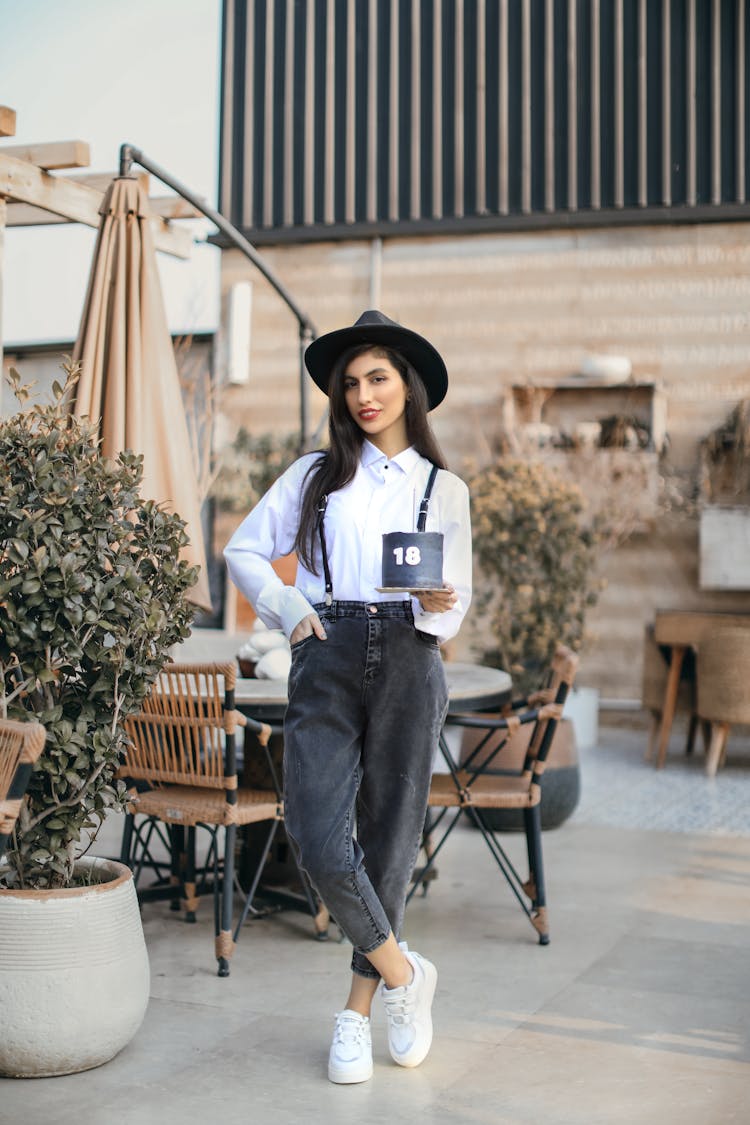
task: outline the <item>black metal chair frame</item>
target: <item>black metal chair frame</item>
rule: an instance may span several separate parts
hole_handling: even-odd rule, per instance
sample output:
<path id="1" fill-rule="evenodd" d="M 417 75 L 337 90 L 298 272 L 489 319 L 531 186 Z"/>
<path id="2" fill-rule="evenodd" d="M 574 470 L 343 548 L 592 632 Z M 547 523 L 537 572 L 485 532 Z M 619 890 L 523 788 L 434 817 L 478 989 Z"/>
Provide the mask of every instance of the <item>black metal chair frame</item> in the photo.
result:
<path id="1" fill-rule="evenodd" d="M 532 722 L 545 724 L 538 746 L 532 754 L 533 736 L 520 774 L 533 770 L 536 762 L 535 781 L 541 785 L 544 766 L 570 685 L 562 679 L 552 699 L 542 702 L 540 706 L 527 707 L 529 700 L 516 700 L 509 710 L 522 712 L 501 717 L 478 714 L 448 714 L 445 725 L 484 730 L 484 735 L 461 766 L 457 765 L 442 731 L 439 744 L 455 789 L 455 802 L 443 804 L 437 816 L 429 810 L 423 840 L 426 863 L 415 870 L 407 902 L 421 885 L 425 894 L 438 856 L 462 816 L 467 816 L 480 832 L 493 858 L 522 909 L 539 936 L 539 945 L 549 944 L 542 846 L 541 807 L 539 802 L 522 809 L 529 871 L 528 880 L 522 878 L 482 812 L 481 797 L 474 802 L 471 791 L 473 783 L 483 776 L 504 748 L 512 731 Z M 499 730 L 507 734 L 479 764 L 475 765 L 490 739 Z M 433 845 L 433 836 L 452 810 L 453 814 L 437 842 Z M 504 776 L 521 776 L 506 770 Z"/>
<path id="2" fill-rule="evenodd" d="M 238 724 L 257 733 L 264 750 L 271 732 L 268 726 L 239 714 L 234 707 L 234 664 L 184 664 L 167 667 L 167 681 L 160 692 L 146 700 L 142 712 L 129 718 L 131 740 L 139 733 L 143 738 L 141 750 L 125 761 L 122 776 L 132 775 L 134 803 L 147 794 L 168 794 L 173 778 L 179 788 L 184 775 L 201 777 L 208 758 L 203 728 L 223 729 L 222 770 L 216 782 L 228 810 L 238 805 L 235 729 Z M 136 822 L 137 808 L 127 813 L 120 856 L 139 876 L 145 866 L 152 868 L 160 882 L 167 865 L 157 859 L 151 847 L 154 830 L 165 845 L 169 842 L 170 882 L 139 891 L 139 898 L 172 898 L 172 909 L 180 909 L 176 886 L 180 887 L 188 921 L 194 921 L 198 901 L 196 878 L 196 828 L 203 828 L 210 834 L 210 847 L 201 873 L 212 870 L 218 976 L 229 976 L 229 961 L 243 922 L 251 908 L 260 872 L 256 872 L 248 892 L 240 922 L 233 928 L 233 897 L 235 889 L 235 853 L 238 822 L 237 812 L 216 821 L 188 820 L 183 824 L 147 809 L 143 828 Z M 186 696 L 179 685 L 204 676 L 224 676 L 224 697 L 220 716 L 216 711 L 216 702 L 201 704 L 189 691 Z M 271 821 L 268 837 L 268 847 L 284 816 L 280 793 L 276 790 L 262 805 L 277 809 L 275 814 L 262 817 Z M 177 757 L 166 752 L 181 744 L 180 732 L 195 728 L 188 750 L 183 749 Z M 224 830 L 224 856 L 219 857 L 218 832 Z M 211 802 L 211 788 L 198 788 Z M 152 765 L 155 754 L 157 762 L 165 761 L 155 771 Z M 174 703 L 164 705 L 174 693 Z M 168 824 L 166 836 L 161 824 Z M 158 779 L 155 789 L 149 782 Z"/>
<path id="3" fill-rule="evenodd" d="M 226 905 L 220 920 L 218 892 L 227 873 L 244 904 L 234 928 L 233 939 L 235 943 L 248 916 L 259 919 L 283 908 L 291 896 L 285 894 L 283 904 L 273 901 L 256 908 L 255 900 L 264 869 L 282 820 L 273 820 L 265 839 L 248 888 L 241 885 L 234 858 L 237 831 L 226 837 L 224 858 L 219 855 L 218 836 L 221 826 L 202 822 L 195 825 L 169 824 L 155 816 L 126 812 L 119 860 L 131 867 L 140 902 L 170 900 L 170 909 L 177 912 L 184 908 L 186 922 L 194 923 L 197 916 L 190 897 L 185 895 L 184 886 L 195 886 L 197 898 L 212 893 L 217 931 L 221 920 L 223 929 L 228 925 Z M 303 908 L 314 918 L 317 940 L 327 940 L 328 912 L 322 912 L 306 873 L 297 866 L 301 886 Z M 282 788 L 267 740 L 259 740 L 268 776 L 279 807 L 283 805 Z M 203 829 L 209 836 L 209 845 L 200 867 L 196 861 L 197 829 Z M 257 734 L 270 727 L 272 733 L 278 733 L 281 728 L 244 716 L 244 728 Z M 140 886 L 140 881 L 144 868 L 152 871 L 155 880 L 147 887 Z M 168 858 L 160 859 L 151 847 L 154 837 L 166 850 Z M 233 694 L 225 697 L 225 708 L 234 703 Z M 232 851 L 231 864 L 227 867 L 226 860 L 231 845 Z M 129 780 L 130 787 L 138 789 L 140 783 Z M 226 737 L 235 741 L 232 733 Z"/>

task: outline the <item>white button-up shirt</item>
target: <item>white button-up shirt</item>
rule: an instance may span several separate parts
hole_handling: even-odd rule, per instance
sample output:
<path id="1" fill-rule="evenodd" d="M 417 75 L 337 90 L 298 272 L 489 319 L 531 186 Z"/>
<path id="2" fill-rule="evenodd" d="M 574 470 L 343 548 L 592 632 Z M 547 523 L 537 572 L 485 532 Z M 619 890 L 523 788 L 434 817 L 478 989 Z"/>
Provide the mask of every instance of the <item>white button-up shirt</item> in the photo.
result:
<path id="1" fill-rule="evenodd" d="M 382 582 L 382 537 L 384 533 L 416 530 L 418 512 L 432 465 L 410 447 L 390 460 L 365 438 L 359 466 L 351 483 L 329 496 L 324 525 L 334 599 L 367 602 L 394 600 L 399 595 L 377 591 Z M 224 553 L 232 580 L 268 627 L 283 629 L 288 638 L 298 623 L 326 598 L 319 540 L 316 545 L 317 576 L 298 563 L 295 586 L 285 586 L 270 566 L 273 560 L 293 552 L 299 521 L 303 485 L 307 472 L 320 455 L 313 452 L 298 459 L 273 485 L 234 533 Z M 451 472 L 440 470 L 429 501 L 426 530 L 443 533 L 443 579 L 454 587 L 459 599 L 452 609 L 443 613 L 423 613 L 417 598 L 411 598 L 416 627 L 445 641 L 456 634 L 471 601 L 472 552 L 468 488 Z"/>

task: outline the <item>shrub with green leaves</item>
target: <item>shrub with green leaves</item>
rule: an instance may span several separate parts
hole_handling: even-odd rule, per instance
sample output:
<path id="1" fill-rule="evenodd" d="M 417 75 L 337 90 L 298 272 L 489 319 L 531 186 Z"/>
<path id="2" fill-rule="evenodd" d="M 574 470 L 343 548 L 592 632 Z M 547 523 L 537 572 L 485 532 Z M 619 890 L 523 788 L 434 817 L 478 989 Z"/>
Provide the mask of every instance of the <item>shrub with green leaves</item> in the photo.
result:
<path id="1" fill-rule="evenodd" d="M 478 607 L 486 616 L 493 643 L 481 653 L 486 662 L 509 670 L 520 695 L 537 686 L 541 672 L 548 666 L 558 641 L 578 650 L 582 642 L 586 610 L 597 601 L 600 584 L 595 571 L 600 535 L 599 522 L 587 520 L 582 492 L 541 463 L 507 459 L 479 472 L 471 481 L 473 546 L 478 572 L 476 584 Z"/>
<path id="2" fill-rule="evenodd" d="M 21 887 L 65 887 L 74 880 L 73 866 L 89 831 L 97 829 L 108 809 L 123 803 L 123 785 L 114 779 L 125 745 L 124 718 L 139 707 L 174 644 L 187 635 L 194 610 L 186 598 L 197 572 L 178 556 L 187 539 L 182 519 L 141 498 L 142 458 L 128 451 L 112 461 L 101 456 L 94 425 L 73 417 L 65 407 L 78 372 L 67 365 L 65 386 L 55 382 L 52 401 L 0 420 L 0 716 L 41 721 L 47 731 L 46 746 L 35 767 L 6 858 L 5 883 Z M 29 397 L 16 371 L 10 381 L 21 406 Z"/>
<path id="3" fill-rule="evenodd" d="M 221 510 L 246 513 L 255 505 L 276 480 L 296 458 L 299 452 L 299 436 L 293 433 L 280 435 L 266 433 L 255 437 L 242 426 L 231 445 L 222 454 L 220 467 L 211 492 Z"/>

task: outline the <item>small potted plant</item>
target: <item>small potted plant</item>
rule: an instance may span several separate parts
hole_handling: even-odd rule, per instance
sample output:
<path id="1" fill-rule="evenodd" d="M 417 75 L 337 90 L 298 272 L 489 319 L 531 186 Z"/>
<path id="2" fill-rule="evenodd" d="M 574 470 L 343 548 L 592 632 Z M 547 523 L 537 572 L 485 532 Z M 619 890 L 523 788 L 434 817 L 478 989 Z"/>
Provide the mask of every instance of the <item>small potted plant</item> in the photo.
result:
<path id="1" fill-rule="evenodd" d="M 581 490 L 541 462 L 504 457 L 470 478 L 474 556 L 477 565 L 476 604 L 483 627 L 478 641 L 483 662 L 509 670 L 516 695 L 525 696 L 537 688 L 559 642 L 577 651 L 582 644 L 586 611 L 596 602 L 601 585 L 597 572 L 597 558 L 603 530 L 600 519 L 589 518 Z M 570 722 L 561 722 L 550 757 L 542 798 L 542 826 L 552 827 L 562 822 L 575 808 L 579 795 L 579 765 Z M 497 760 L 498 767 L 522 762 L 529 727 L 510 740 Z M 497 814 L 508 823 L 497 823 L 495 827 L 521 827 L 520 815 Z"/>
<path id="2" fill-rule="evenodd" d="M 52 402 L 19 411 L 0 425 L 0 716 L 39 721 L 46 729 L 46 747 L 36 763 L 0 875 L 0 928 L 11 920 L 21 936 L 8 964 L 0 964 L 0 998 L 4 1027 L 0 1043 L 0 1073 L 26 1075 L 66 1073 L 100 1064 L 124 1046 L 142 1021 L 148 995 L 148 964 L 132 878 L 124 865 L 83 857 L 106 813 L 124 803 L 123 785 L 114 779 L 125 747 L 124 718 L 138 709 L 174 643 L 186 637 L 194 611 L 187 598 L 197 572 L 178 557 L 186 539 L 183 520 L 140 496 L 141 457 L 125 452 L 114 461 L 101 457 L 93 424 L 70 415 L 66 404 L 78 371 L 68 364 L 64 384 L 54 384 Z M 10 381 L 21 406 L 30 395 L 14 371 Z M 42 968 L 32 973 L 23 965 L 44 951 Z"/>

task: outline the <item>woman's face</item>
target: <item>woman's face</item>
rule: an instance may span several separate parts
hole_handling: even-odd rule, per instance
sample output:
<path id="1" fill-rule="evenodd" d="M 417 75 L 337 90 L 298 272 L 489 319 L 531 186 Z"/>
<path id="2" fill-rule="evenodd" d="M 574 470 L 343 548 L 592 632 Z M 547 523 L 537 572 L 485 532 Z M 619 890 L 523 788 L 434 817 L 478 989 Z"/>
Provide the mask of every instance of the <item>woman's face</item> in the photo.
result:
<path id="1" fill-rule="evenodd" d="M 370 351 L 356 356 L 348 365 L 344 373 L 344 387 L 345 401 L 350 414 L 360 428 L 373 444 L 388 456 L 394 456 L 408 446 L 405 412 L 407 397 L 407 387 L 400 373 L 385 357 Z"/>

